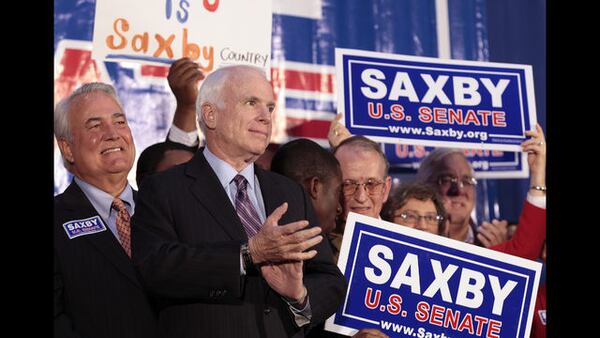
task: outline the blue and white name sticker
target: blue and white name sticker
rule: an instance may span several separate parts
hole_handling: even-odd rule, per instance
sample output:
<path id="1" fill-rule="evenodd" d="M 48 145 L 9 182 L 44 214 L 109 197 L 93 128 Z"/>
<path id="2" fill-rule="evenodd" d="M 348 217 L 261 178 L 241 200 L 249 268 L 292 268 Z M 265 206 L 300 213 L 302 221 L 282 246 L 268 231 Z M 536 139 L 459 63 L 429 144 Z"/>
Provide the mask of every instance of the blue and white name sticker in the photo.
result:
<path id="1" fill-rule="evenodd" d="M 348 281 L 348 290 L 344 302 L 326 322 L 325 330 L 353 336 L 361 328 L 377 328 L 391 337 L 469 337 L 503 338 L 510 337 L 529 338 L 542 264 L 537 262 L 502 253 L 358 214 L 350 213 L 346 225 L 338 265 Z"/>
<path id="2" fill-rule="evenodd" d="M 103 222 L 99 216 L 95 216 L 86 219 L 74 220 L 64 223 L 63 227 L 67 234 L 70 239 L 85 235 L 97 233 L 106 230 L 106 227 Z"/>
<path id="3" fill-rule="evenodd" d="M 336 73 L 338 110 L 345 113 L 343 122 L 352 135 L 365 135 L 379 142 L 482 149 L 492 149 L 508 151 L 521 151 L 520 145 L 526 138 L 523 132 L 533 129 L 536 123 L 536 114 L 532 67 L 528 65 L 441 59 L 336 48 Z"/>
<path id="4" fill-rule="evenodd" d="M 476 178 L 490 179 L 527 178 L 529 175 L 529 168 L 527 160 L 527 154 L 523 152 L 510 152 L 497 150 L 471 149 L 464 149 L 463 152 L 474 170 Z M 383 150 L 389 162 L 391 167 L 400 169 L 407 172 L 416 173 L 422 161 L 434 148 L 420 145 L 396 144 L 383 144 Z"/>

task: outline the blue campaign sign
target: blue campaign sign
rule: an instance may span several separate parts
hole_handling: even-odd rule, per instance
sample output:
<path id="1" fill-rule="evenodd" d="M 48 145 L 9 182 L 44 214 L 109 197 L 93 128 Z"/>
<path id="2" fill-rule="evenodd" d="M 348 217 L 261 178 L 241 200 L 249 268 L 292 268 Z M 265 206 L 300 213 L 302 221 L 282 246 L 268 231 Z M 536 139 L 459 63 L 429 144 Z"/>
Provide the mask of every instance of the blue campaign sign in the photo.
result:
<path id="1" fill-rule="evenodd" d="M 486 179 L 527 178 L 529 174 L 527 159 L 527 154 L 523 152 L 511 152 L 496 150 L 468 149 L 464 149 L 464 153 L 475 172 L 475 177 Z M 401 169 L 407 172 L 415 172 L 419 168 L 421 161 L 435 148 L 419 145 L 395 144 L 383 144 L 383 150 L 389 162 L 391 167 Z"/>
<path id="2" fill-rule="evenodd" d="M 336 48 L 336 76 L 339 110 L 344 112 L 344 124 L 352 134 L 364 135 L 380 142 L 513 151 L 521 151 L 520 143 L 527 139 L 523 132 L 533 129 L 536 123 L 536 115 L 532 68 L 526 65 L 443 59 L 392 54 Z"/>
<path id="3" fill-rule="evenodd" d="M 338 265 L 348 281 L 348 289 L 345 301 L 325 325 L 326 330 L 351 335 L 363 328 L 377 328 L 391 337 L 524 337 L 529 337 L 535 302 L 542 267 L 540 263 L 513 256 L 358 214 L 350 213 L 346 225 Z"/>

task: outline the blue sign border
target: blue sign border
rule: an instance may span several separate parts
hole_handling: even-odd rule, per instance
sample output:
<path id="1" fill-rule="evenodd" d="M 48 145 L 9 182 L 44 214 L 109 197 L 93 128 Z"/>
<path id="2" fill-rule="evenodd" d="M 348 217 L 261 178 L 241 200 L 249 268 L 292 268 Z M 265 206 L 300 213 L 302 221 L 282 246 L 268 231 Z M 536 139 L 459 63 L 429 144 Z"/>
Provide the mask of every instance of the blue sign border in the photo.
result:
<path id="1" fill-rule="evenodd" d="M 336 48 L 336 70 L 338 101 L 338 109 L 343 111 L 345 115 L 342 121 L 352 134 L 365 135 L 378 142 L 392 143 L 418 144 L 422 145 L 482 149 L 494 149 L 508 151 L 521 151 L 520 143 L 528 138 L 524 135 L 524 130 L 531 130 L 536 123 L 536 113 L 532 69 L 530 65 L 507 64 L 486 62 L 442 59 Z M 421 123 L 411 114 L 401 122 L 393 122 L 389 119 L 392 114 L 386 114 L 371 123 L 359 124 L 357 120 L 365 120 L 366 112 L 355 109 L 357 102 L 352 93 L 356 88 L 352 87 L 353 65 L 368 64 L 376 66 L 398 68 L 422 68 L 447 72 L 468 72 L 476 74 L 492 73 L 516 77 L 517 96 L 508 96 L 519 102 L 519 108 L 506 111 L 506 119 L 512 121 L 520 120 L 520 123 L 506 124 L 507 132 L 498 133 L 498 127 L 466 126 L 447 125 L 443 128 L 432 124 Z M 412 127 L 421 129 L 419 133 L 403 132 L 399 127 Z M 402 104 L 414 106 L 414 103 L 406 103 L 403 99 Z M 388 127 L 399 129 L 393 133 Z M 387 105 L 392 101 L 381 99 Z M 453 105 L 448 108 L 462 106 Z M 455 137 L 453 133 L 461 133 Z"/>
<path id="2" fill-rule="evenodd" d="M 376 237 L 383 242 L 389 241 L 431 252 L 434 255 L 446 256 L 454 260 L 464 260 L 465 264 L 485 266 L 485 269 L 491 269 L 500 271 L 504 274 L 514 274 L 517 279 L 526 280 L 524 288 L 524 296 L 521 305 L 516 337 L 529 337 L 534 306 L 541 273 L 541 264 L 536 262 L 479 247 L 384 221 L 356 214 L 350 212 L 346 225 L 338 266 L 344 273 L 348 282 L 348 290 L 345 301 L 336 312 L 326 323 L 326 329 L 335 332 L 352 335 L 362 328 L 372 327 L 379 328 L 379 322 L 369 319 L 361 318 L 347 311 L 348 302 L 364 298 L 364 288 L 353 288 L 354 277 L 352 273 L 362 266 L 355 261 L 361 252 L 360 243 L 369 237 Z M 445 333 L 449 337 L 456 337 L 458 332 L 440 327 L 429 326 L 430 331 L 437 328 L 436 334 Z M 464 332 L 460 332 L 460 337 L 467 336 Z M 420 327 L 427 327 L 426 322 Z M 394 332 L 385 332 L 389 335 Z"/>

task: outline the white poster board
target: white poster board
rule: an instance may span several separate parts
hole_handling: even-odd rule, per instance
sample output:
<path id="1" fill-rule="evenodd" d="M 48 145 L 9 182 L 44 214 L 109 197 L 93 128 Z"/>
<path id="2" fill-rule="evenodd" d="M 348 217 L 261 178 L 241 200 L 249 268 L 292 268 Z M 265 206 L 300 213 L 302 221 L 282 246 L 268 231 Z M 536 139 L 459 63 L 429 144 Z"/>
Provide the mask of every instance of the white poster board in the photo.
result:
<path id="1" fill-rule="evenodd" d="M 168 65 L 182 57 L 189 57 L 200 64 L 203 71 L 207 72 L 225 65 L 236 64 L 246 64 L 262 68 L 270 79 L 272 0 L 231 0 L 227 1 L 211 0 L 96 0 L 93 41 L 93 58 L 97 60 L 110 61 L 128 61 L 158 65 Z"/>

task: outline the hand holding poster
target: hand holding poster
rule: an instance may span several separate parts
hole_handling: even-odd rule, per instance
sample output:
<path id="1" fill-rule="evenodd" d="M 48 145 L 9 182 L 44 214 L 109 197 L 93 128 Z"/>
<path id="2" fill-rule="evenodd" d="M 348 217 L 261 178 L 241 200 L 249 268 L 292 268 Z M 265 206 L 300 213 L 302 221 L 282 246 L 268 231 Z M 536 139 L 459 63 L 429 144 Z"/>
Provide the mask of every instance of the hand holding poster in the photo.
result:
<path id="1" fill-rule="evenodd" d="M 338 265 L 348 281 L 348 289 L 345 301 L 335 314 L 326 321 L 325 330 L 351 335 L 361 328 L 377 328 L 391 337 L 484 337 L 488 338 L 507 337 L 529 338 L 535 302 L 541 271 L 540 263 L 494 251 L 351 212 L 347 220 Z"/>
<path id="2" fill-rule="evenodd" d="M 380 142 L 480 149 L 492 149 L 510 151 L 521 151 L 520 143 L 527 139 L 523 132 L 533 129 L 536 123 L 535 101 L 531 66 L 525 65 L 442 59 L 391 54 L 336 48 L 336 73 L 338 100 L 338 111 L 343 111 L 345 115 L 344 123 L 352 134 L 364 135 Z"/>
<path id="3" fill-rule="evenodd" d="M 136 0 L 96 0 L 96 10 L 94 23 L 93 58 L 97 60 L 116 61 L 134 61 L 149 64 L 169 64 L 182 57 L 189 57 L 200 64 L 203 71 L 208 72 L 222 65 L 233 64 L 246 64 L 263 68 L 270 78 L 272 8 L 270 0 L 245 0 L 231 1 L 209 0 L 164 0 L 158 1 Z"/>

